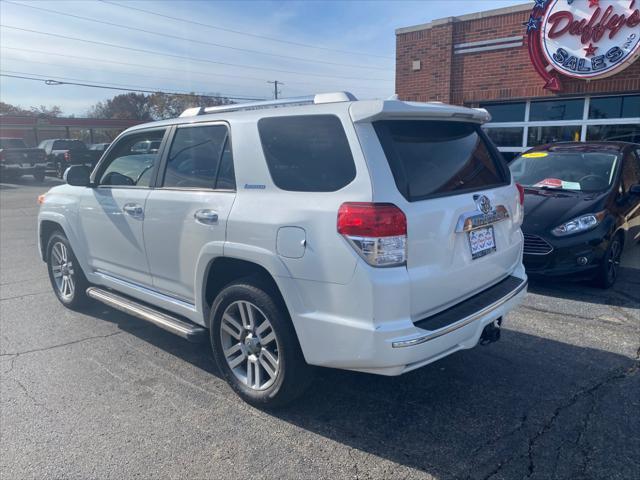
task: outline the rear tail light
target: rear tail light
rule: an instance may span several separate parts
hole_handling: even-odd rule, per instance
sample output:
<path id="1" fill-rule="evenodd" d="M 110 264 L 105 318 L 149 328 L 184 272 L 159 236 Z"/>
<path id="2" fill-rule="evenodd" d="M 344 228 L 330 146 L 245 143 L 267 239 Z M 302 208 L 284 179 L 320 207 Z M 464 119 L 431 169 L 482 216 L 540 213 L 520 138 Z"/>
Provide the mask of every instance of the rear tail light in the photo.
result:
<path id="1" fill-rule="evenodd" d="M 68 151 L 64 153 L 64 160 L 67 162 L 69 162 L 71 159 L 70 151 L 69 153 Z"/>
<path id="2" fill-rule="evenodd" d="M 524 194 L 525 196 L 524 188 L 521 184 L 517 183 L 516 182 L 516 186 L 518 190 L 519 194 L 519 201 L 521 206 L 525 205 L 524 204 Z"/>
<path id="3" fill-rule="evenodd" d="M 369 264 L 376 267 L 386 267 L 402 265 L 406 263 L 407 251 L 407 223 L 405 214 L 395 205 L 383 203 L 362 203 L 350 202 L 342 204 L 338 212 L 337 227 L 338 233 L 344 236 L 360 256 Z"/>

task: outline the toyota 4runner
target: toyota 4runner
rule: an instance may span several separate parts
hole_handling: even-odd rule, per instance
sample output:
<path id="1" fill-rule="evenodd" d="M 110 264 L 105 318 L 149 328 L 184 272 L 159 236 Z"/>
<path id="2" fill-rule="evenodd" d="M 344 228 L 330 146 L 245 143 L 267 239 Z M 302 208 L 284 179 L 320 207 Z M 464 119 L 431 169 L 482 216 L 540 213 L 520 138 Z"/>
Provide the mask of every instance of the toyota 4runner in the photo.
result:
<path id="1" fill-rule="evenodd" d="M 40 197 L 39 244 L 55 294 L 64 305 L 76 309 L 90 298 L 124 311 L 188 339 L 209 338 L 219 369 L 235 391 L 249 403 L 266 406 L 282 405 L 299 395 L 310 380 L 311 365 L 398 376 L 460 350 L 497 339 L 502 318 L 522 300 L 528 283 L 522 263 L 523 237 L 521 231 L 523 193 L 480 126 L 490 118 L 486 111 L 434 103 L 411 103 L 394 100 L 358 101 L 346 92 L 303 98 L 186 110 L 179 118 L 130 127 L 113 142 L 91 173 L 86 166 L 70 166 L 65 173 L 66 183 Z M 158 142 L 158 151 L 139 151 L 140 142 Z"/>

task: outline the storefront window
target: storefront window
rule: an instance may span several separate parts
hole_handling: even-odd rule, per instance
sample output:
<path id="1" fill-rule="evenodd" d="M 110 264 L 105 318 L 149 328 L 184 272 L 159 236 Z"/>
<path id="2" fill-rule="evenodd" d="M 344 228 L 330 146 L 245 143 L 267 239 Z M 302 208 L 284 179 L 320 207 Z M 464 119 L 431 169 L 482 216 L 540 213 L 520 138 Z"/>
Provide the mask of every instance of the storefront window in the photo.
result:
<path id="1" fill-rule="evenodd" d="M 587 127 L 587 141 L 620 141 L 636 143 L 640 143 L 640 124 L 629 124 L 627 125 L 593 125 Z"/>
<path id="2" fill-rule="evenodd" d="M 529 127 L 527 145 L 530 147 L 553 142 L 566 141 L 580 141 L 581 127 L 579 126 L 550 126 L 548 127 Z"/>
<path id="3" fill-rule="evenodd" d="M 582 120 L 584 111 L 584 99 L 573 99 L 571 100 L 555 100 L 535 102 L 531 102 L 530 113 L 530 121 L 546 121 L 569 120 Z"/>
<path id="4" fill-rule="evenodd" d="M 525 102 L 513 103 L 489 104 L 481 104 L 481 108 L 485 108 L 491 114 L 492 122 L 496 123 L 503 122 L 521 122 L 525 120 Z"/>
<path id="5" fill-rule="evenodd" d="M 486 128 L 485 130 L 487 134 L 495 144 L 500 147 L 522 147 L 523 132 L 524 128 L 520 127 L 516 128 Z"/>
<path id="6" fill-rule="evenodd" d="M 611 97 L 591 98 L 588 118 L 592 119 L 625 118 L 632 117 L 640 117 L 640 95 L 632 96 L 619 96 Z"/>

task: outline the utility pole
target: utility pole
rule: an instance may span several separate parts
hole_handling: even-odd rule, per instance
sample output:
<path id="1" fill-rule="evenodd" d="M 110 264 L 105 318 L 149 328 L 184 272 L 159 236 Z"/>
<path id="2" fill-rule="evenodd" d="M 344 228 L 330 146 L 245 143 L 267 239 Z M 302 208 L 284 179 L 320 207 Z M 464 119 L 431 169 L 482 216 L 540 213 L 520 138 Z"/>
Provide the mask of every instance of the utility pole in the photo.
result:
<path id="1" fill-rule="evenodd" d="M 279 86 L 284 85 L 284 83 L 277 80 L 273 80 L 275 81 L 269 81 L 266 83 L 274 84 L 274 98 L 277 99 L 279 98 L 279 94 L 281 93 L 278 88 Z"/>

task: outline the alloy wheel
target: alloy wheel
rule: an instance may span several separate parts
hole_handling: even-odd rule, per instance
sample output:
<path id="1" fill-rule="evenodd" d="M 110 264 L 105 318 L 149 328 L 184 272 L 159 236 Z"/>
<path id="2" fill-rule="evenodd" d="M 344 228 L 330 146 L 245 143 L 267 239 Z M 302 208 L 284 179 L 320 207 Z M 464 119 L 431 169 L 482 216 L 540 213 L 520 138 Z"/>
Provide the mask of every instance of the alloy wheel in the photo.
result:
<path id="1" fill-rule="evenodd" d="M 76 287 L 74 267 L 67 248 L 65 244 L 61 242 L 56 242 L 53 246 L 51 252 L 51 268 L 54 281 L 59 294 L 65 300 L 69 300 L 73 298 Z"/>
<path id="2" fill-rule="evenodd" d="M 608 263 L 607 268 L 607 273 L 610 280 L 613 281 L 617 278 L 617 269 L 620 263 L 621 251 L 621 244 L 616 238 L 612 243 L 610 249 L 610 253 L 607 259 Z"/>
<path id="3" fill-rule="evenodd" d="M 224 356 L 228 366 L 238 380 L 246 386 L 254 390 L 264 390 L 271 387 L 281 373 L 281 361 L 279 353 L 279 340 L 273 327 L 267 316 L 253 303 L 246 301 L 237 301 L 230 304 L 225 310 L 221 318 L 220 337 Z"/>

